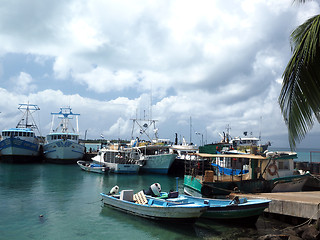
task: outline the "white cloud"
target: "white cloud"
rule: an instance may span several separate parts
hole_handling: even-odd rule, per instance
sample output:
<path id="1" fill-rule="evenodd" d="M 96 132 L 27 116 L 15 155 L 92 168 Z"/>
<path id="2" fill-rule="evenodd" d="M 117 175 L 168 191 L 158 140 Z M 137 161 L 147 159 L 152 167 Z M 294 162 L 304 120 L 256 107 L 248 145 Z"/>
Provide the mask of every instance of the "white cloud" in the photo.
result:
<path id="1" fill-rule="evenodd" d="M 34 80 L 33 80 L 31 75 L 27 73 L 23 72 L 20 72 L 19 76 L 11 78 L 11 81 L 14 87 L 15 92 L 19 93 L 19 94 L 28 92 L 32 92 L 36 90 L 36 88 L 37 88 L 35 84 L 33 84 Z"/>
<path id="2" fill-rule="evenodd" d="M 99 0 L 87 1 L 32 1 L 27 4 L 22 0 L 4 2 L 0 11 L 0 53 L 2 57 L 1 81 L 5 83 L 1 86 L 2 116 L 13 116 L 19 102 L 32 101 L 40 106 L 44 132 L 49 131 L 50 112 L 69 105 L 77 112 L 81 113 L 80 120 L 81 132 L 88 130 L 88 137 L 99 137 L 102 131 L 106 138 L 130 138 L 130 118 L 143 115 L 150 110 L 150 93 L 153 97 L 152 116 L 159 120 L 160 135 L 171 136 L 172 132 L 180 131 L 187 137 L 189 130 L 188 123 L 190 116 L 197 131 L 206 130 L 213 141 L 219 139 L 217 132 L 222 132 L 227 124 L 231 125 L 233 134 L 238 135 L 245 130 L 259 132 L 259 127 L 269 138 L 280 133 L 285 135 L 286 131 L 277 101 L 281 86 L 281 76 L 290 56 L 289 35 L 296 26 L 320 10 L 318 2 L 308 2 L 300 6 L 293 5 L 291 0 L 279 1 L 275 0 L 215 1 L 200 0 L 196 2 L 179 0 L 171 1 L 105 1 Z M 33 55 L 38 69 L 28 69 L 28 64 L 23 65 L 15 64 L 14 68 L 6 65 L 7 53 L 14 53 L 24 55 Z M 37 70 L 47 78 L 32 77 Z M 48 59 L 53 61 L 50 71 L 43 70 L 49 63 Z M 49 79 L 53 89 L 45 87 Z M 11 78 L 10 85 L 4 81 Z M 8 91 L 14 87 L 14 94 Z"/>

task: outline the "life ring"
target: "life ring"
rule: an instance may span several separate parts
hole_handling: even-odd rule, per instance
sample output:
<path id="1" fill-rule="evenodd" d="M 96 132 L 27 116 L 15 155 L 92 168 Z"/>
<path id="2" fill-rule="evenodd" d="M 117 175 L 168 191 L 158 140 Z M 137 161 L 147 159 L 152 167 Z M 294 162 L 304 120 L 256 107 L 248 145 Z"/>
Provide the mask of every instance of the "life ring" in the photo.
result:
<path id="1" fill-rule="evenodd" d="M 278 166 L 277 168 L 276 164 L 273 163 L 269 165 L 268 169 L 268 173 L 272 176 L 276 175 L 278 172 Z"/>

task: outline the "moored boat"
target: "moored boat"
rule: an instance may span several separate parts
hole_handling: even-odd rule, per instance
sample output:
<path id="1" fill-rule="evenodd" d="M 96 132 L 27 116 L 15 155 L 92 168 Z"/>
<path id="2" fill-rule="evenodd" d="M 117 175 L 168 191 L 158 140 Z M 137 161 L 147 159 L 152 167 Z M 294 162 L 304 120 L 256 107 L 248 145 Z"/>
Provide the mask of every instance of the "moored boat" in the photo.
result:
<path id="1" fill-rule="evenodd" d="M 36 136 L 35 130 L 39 130 L 33 119 L 32 113 L 41 109 L 36 105 L 27 103 L 29 104 L 20 104 L 18 109 L 23 112 L 23 116 L 15 128 L 3 130 L 1 134 L 2 140 L 0 143 L 0 153 L 2 161 L 15 162 L 19 163 L 22 162 L 29 162 L 40 161 L 40 147 L 41 139 Z"/>
<path id="2" fill-rule="evenodd" d="M 109 169 L 106 167 L 102 165 L 94 163 L 87 162 L 85 161 L 80 160 L 76 162 L 80 168 L 85 171 L 99 173 L 103 174 L 108 173 Z"/>
<path id="3" fill-rule="evenodd" d="M 307 174 L 300 175 L 293 167 L 293 159 L 296 158 L 296 153 L 288 152 L 281 152 L 273 153 L 269 152 L 266 156 L 247 154 L 197 154 L 197 158 L 201 159 L 206 158 L 207 162 L 203 161 L 201 162 L 194 161 L 188 168 L 189 171 L 184 175 L 184 182 L 185 192 L 193 195 L 211 197 L 217 195 L 226 195 L 232 192 L 237 191 L 244 193 L 278 192 L 291 191 L 301 191 L 305 183 L 311 175 Z"/>
<path id="4" fill-rule="evenodd" d="M 202 204 L 190 203 L 178 203 L 162 199 L 158 199 L 146 196 L 144 194 L 141 190 L 138 194 L 133 194 L 133 190 L 122 190 L 119 195 L 110 195 L 103 193 L 101 193 L 102 198 L 104 205 L 108 206 L 121 211 L 134 215 L 150 219 L 164 221 L 184 223 L 192 223 L 195 221 L 207 210 L 208 206 Z"/>
<path id="5" fill-rule="evenodd" d="M 74 114 L 69 106 L 65 108 L 60 108 L 60 112 L 56 113 L 51 113 L 52 117 L 51 131 L 47 136 L 47 142 L 44 146 L 44 155 L 47 161 L 50 162 L 66 164 L 71 163 L 75 163 L 80 159 L 82 159 L 85 151 L 85 145 L 80 144 L 79 140 L 78 117 L 81 114 Z M 56 129 L 53 129 L 55 115 L 62 120 L 58 125 Z M 70 121 L 75 116 L 76 124 L 76 128 L 73 127 Z"/>
<path id="6" fill-rule="evenodd" d="M 141 166 L 141 172 L 149 173 L 164 174 L 168 174 L 169 169 L 173 163 L 177 155 L 175 154 L 169 153 L 169 146 L 163 145 L 151 144 L 153 145 L 147 145 L 136 147 L 134 148 L 139 150 L 142 154 L 140 160 Z"/>
<path id="7" fill-rule="evenodd" d="M 216 220 L 222 220 L 230 222 L 230 221 L 235 222 L 241 222 L 245 224 L 251 224 L 256 222 L 259 217 L 263 212 L 269 206 L 270 200 L 262 199 L 250 199 L 235 197 L 232 200 L 228 199 L 218 199 L 202 198 L 194 197 L 186 195 L 179 196 L 180 199 L 186 199 L 187 202 L 195 202 L 193 203 L 208 205 L 209 207 L 205 213 L 200 217 Z"/>
<path id="8" fill-rule="evenodd" d="M 171 144 L 169 139 L 159 139 L 158 134 L 158 130 L 155 125 L 156 120 L 148 119 L 133 119 L 132 139 L 130 144 L 130 148 L 137 149 L 142 153 L 141 159 L 140 157 L 142 167 L 140 168 L 141 172 L 149 173 L 164 174 L 168 174 L 169 169 L 173 163 L 177 155 L 169 152 Z M 135 125 L 137 125 L 139 129 L 139 136 L 134 139 Z M 143 134 L 146 138 L 147 136 L 147 140 L 139 140 Z M 150 130 L 153 134 L 153 136 L 149 135 Z M 153 125 L 153 129 L 148 129 Z"/>
<path id="9" fill-rule="evenodd" d="M 111 173 L 136 174 L 139 172 L 140 167 L 139 160 L 140 157 L 138 152 L 134 151 L 115 150 L 113 149 L 102 148 L 95 157 L 92 158 L 93 162 L 98 163 L 107 167 L 108 167 Z"/>

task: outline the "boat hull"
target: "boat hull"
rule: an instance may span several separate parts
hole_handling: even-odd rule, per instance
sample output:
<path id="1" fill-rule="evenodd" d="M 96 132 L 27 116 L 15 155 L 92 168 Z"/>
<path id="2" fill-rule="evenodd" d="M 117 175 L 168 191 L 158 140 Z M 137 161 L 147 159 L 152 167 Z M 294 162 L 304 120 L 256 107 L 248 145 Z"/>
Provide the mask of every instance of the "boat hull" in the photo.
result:
<path id="1" fill-rule="evenodd" d="M 88 164 L 84 161 L 77 161 L 78 166 L 83 170 L 88 172 L 92 172 L 97 173 L 104 174 L 108 173 L 108 168 L 107 168 L 103 166 L 93 166 L 92 164 L 88 163 Z M 90 166 L 87 166 L 88 165 Z"/>
<path id="2" fill-rule="evenodd" d="M 222 220 L 236 222 L 246 221 L 243 223 L 255 223 L 258 218 L 263 212 L 266 207 L 267 209 L 271 200 L 257 199 L 240 199 L 240 201 L 238 197 L 238 203 L 234 200 L 224 199 L 214 199 L 202 198 L 182 195 L 178 197 L 184 201 L 193 202 L 199 204 L 209 205 L 208 210 L 200 217 L 216 220 Z"/>
<path id="3" fill-rule="evenodd" d="M 137 164 L 126 164 L 114 163 L 104 162 L 104 165 L 109 168 L 111 173 L 129 174 L 137 174 L 139 171 L 140 166 Z"/>
<path id="4" fill-rule="evenodd" d="M 8 138 L 1 141 L 0 144 L 1 159 L 4 161 L 13 162 L 22 162 L 39 161 L 40 151 L 39 152 L 40 146 L 40 145 L 35 143 L 17 138 Z"/>
<path id="5" fill-rule="evenodd" d="M 279 178 L 275 178 L 271 180 L 256 179 L 239 181 L 231 181 L 225 182 L 226 181 L 205 182 L 201 182 L 198 178 L 194 178 L 189 175 L 184 175 L 184 186 L 186 192 L 194 191 L 206 197 L 210 197 L 218 195 L 227 195 L 235 191 L 235 187 L 236 189 L 243 193 L 252 193 L 275 192 L 280 192 L 289 191 L 287 192 L 301 191 L 304 185 L 309 177 L 308 175 L 296 175 L 288 177 Z"/>
<path id="6" fill-rule="evenodd" d="M 205 204 L 206 201 L 209 205 L 209 208 L 201 217 L 213 219 L 217 220 L 221 220 L 240 221 L 245 219 L 248 220 L 250 219 L 255 222 L 265 209 L 269 207 L 270 200 L 256 199 L 252 199 L 246 200 L 242 199 L 242 202 L 237 204 L 232 200 L 209 199 L 186 196 L 187 199 L 196 203 L 200 203 Z"/>
<path id="7" fill-rule="evenodd" d="M 118 199 L 114 197 L 101 193 L 102 198 L 104 205 L 108 206 L 121 211 L 134 215 L 146 218 L 155 220 L 175 222 L 184 223 L 192 223 L 197 219 L 206 211 L 207 207 L 202 205 L 192 204 L 188 204 L 183 207 L 181 205 L 173 204 L 168 206 L 166 201 L 160 202 L 160 205 L 155 205 L 155 201 L 161 201 L 159 200 L 150 199 L 148 204 L 145 205 L 137 204 L 136 203 Z M 154 204 L 149 204 L 151 200 L 152 200 Z"/>
<path id="8" fill-rule="evenodd" d="M 46 161 L 50 162 L 59 163 L 76 163 L 77 160 L 82 159 L 85 151 L 85 149 L 84 145 L 78 144 L 78 143 L 67 140 L 60 140 L 62 141 L 58 141 L 50 143 L 44 145 L 44 154 Z"/>
<path id="9" fill-rule="evenodd" d="M 143 162 L 144 162 L 143 166 L 141 168 L 141 172 L 148 173 L 164 174 L 168 174 L 169 169 L 174 161 L 176 157 L 176 154 L 160 154 L 158 155 L 145 155 L 144 158 Z"/>

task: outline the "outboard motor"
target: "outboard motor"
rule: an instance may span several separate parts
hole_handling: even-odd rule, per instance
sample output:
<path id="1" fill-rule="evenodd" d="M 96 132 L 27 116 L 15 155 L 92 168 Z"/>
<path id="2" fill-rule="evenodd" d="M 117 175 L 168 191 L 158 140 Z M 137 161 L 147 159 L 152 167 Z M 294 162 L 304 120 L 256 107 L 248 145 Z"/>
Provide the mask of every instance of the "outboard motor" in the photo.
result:
<path id="1" fill-rule="evenodd" d="M 118 193 L 119 192 L 119 188 L 117 185 L 115 186 L 111 189 L 109 193 L 110 195 L 114 195 Z"/>
<path id="2" fill-rule="evenodd" d="M 155 183 L 151 185 L 147 191 L 144 190 L 144 193 L 147 195 L 151 195 L 149 196 L 155 197 L 160 196 L 161 189 L 161 185 L 159 183 Z"/>

